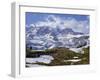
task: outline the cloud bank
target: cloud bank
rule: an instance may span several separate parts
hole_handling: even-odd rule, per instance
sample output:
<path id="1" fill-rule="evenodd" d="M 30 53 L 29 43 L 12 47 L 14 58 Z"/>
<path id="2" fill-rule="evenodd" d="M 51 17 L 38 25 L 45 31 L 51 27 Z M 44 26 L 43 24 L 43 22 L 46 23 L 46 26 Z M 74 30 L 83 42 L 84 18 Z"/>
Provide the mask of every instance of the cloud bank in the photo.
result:
<path id="1" fill-rule="evenodd" d="M 34 23 L 29 25 L 29 26 L 38 27 L 44 27 L 42 26 L 48 27 L 57 28 L 61 29 L 70 28 L 74 31 L 77 32 L 85 33 L 89 33 L 89 20 L 88 16 L 86 20 L 78 20 L 75 18 L 74 17 L 62 18 L 58 16 L 52 15 L 48 15 L 47 18 L 46 16 L 44 21 L 39 21 L 35 23 L 33 22 Z"/>

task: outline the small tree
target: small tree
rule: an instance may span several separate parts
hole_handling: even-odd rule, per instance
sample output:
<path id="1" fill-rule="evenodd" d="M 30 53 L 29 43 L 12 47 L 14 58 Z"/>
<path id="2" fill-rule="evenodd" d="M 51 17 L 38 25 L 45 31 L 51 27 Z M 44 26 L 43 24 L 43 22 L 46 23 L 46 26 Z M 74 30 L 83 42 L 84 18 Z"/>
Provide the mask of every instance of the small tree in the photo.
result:
<path id="1" fill-rule="evenodd" d="M 32 46 L 30 46 L 30 50 L 32 50 Z"/>

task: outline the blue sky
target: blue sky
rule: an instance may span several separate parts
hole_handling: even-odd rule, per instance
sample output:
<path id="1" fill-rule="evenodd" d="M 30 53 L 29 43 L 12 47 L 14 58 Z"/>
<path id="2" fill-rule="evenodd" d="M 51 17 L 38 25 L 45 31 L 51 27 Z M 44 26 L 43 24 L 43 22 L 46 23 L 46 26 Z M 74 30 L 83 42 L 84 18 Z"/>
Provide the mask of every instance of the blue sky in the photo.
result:
<path id="1" fill-rule="evenodd" d="M 26 18 L 25 21 L 25 25 L 29 25 L 28 26 L 32 24 L 37 24 L 39 27 L 42 23 L 42 25 L 48 25 L 48 20 L 49 22 L 50 23 L 51 23 L 50 25 L 49 23 L 49 27 L 52 23 L 53 27 L 54 26 L 55 26 L 63 22 L 64 22 L 64 26 L 66 27 L 70 27 L 74 29 L 73 30 L 81 32 L 85 32 L 83 33 L 87 32 L 88 34 L 89 28 L 89 15 L 85 15 L 73 14 L 60 14 L 56 13 L 58 14 L 54 13 L 42 13 L 30 12 L 26 12 L 25 17 Z M 54 25 L 53 26 L 53 22 L 54 21 L 57 23 L 55 24 L 54 22 Z"/>

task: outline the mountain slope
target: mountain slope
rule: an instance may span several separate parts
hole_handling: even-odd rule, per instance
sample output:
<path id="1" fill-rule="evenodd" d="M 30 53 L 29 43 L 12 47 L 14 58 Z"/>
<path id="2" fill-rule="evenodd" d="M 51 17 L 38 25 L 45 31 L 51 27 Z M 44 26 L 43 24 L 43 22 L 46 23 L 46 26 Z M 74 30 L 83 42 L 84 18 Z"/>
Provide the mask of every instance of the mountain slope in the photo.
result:
<path id="1" fill-rule="evenodd" d="M 26 28 L 26 47 L 31 48 L 34 50 L 41 50 L 50 49 L 55 47 L 59 47 L 74 48 L 79 48 L 84 46 L 89 45 L 89 35 L 88 35 L 78 32 L 73 31 L 71 28 L 61 29 L 61 30 L 58 28 L 54 28 L 46 26 L 40 27 L 41 28 L 37 27 L 30 26 L 29 28 Z"/>

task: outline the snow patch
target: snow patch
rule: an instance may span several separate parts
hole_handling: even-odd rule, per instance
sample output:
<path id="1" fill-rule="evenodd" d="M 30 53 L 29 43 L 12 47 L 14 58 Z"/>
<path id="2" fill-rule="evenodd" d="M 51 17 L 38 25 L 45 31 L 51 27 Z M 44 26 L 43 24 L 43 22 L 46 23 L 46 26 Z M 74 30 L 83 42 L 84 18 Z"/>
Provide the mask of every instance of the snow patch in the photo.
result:
<path id="1" fill-rule="evenodd" d="M 40 57 L 36 58 L 26 58 L 26 63 L 35 63 L 40 62 L 48 64 L 53 60 L 55 59 L 51 56 L 49 55 L 41 55 Z"/>
<path id="2" fill-rule="evenodd" d="M 64 62 L 70 62 L 68 61 L 74 62 L 78 62 L 82 60 L 80 59 L 72 59 L 70 60 L 64 60 Z"/>
<path id="3" fill-rule="evenodd" d="M 81 52 L 82 50 L 82 48 L 70 48 L 68 49 L 77 53 Z"/>

